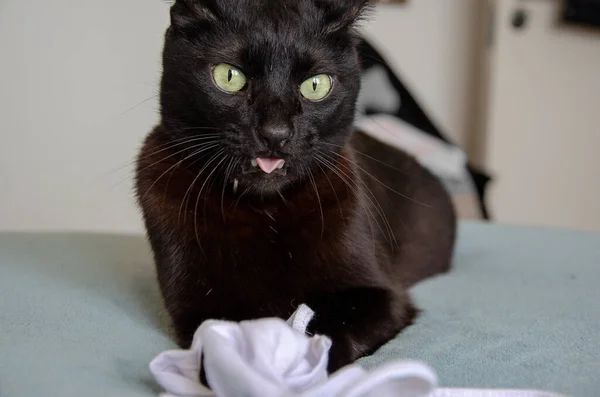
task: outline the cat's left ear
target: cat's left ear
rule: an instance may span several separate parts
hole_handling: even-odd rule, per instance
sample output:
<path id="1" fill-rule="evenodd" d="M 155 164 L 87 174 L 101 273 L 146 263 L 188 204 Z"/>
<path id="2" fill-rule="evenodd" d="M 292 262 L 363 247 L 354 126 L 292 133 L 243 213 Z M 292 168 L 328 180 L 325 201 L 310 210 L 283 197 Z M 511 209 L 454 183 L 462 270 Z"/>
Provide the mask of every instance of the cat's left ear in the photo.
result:
<path id="1" fill-rule="evenodd" d="M 330 30 L 340 30 L 350 28 L 365 15 L 367 11 L 371 9 L 375 1 L 373 0 L 315 0 L 316 6 L 325 12 L 326 17 L 326 21 Z"/>
<path id="2" fill-rule="evenodd" d="M 170 13 L 172 26 L 179 28 L 184 28 L 199 22 L 200 21 L 212 21 L 216 19 L 214 14 L 215 4 L 215 0 L 176 0 L 174 4 L 172 5 Z"/>

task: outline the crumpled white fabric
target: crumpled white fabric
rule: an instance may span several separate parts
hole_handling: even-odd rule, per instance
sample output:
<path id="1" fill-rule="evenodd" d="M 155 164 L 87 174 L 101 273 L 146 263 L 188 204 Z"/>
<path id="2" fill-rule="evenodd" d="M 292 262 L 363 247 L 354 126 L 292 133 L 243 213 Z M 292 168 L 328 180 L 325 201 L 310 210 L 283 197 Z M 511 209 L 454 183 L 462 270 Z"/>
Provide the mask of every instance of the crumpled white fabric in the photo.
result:
<path id="1" fill-rule="evenodd" d="M 150 369 L 156 380 L 168 392 L 161 397 L 484 397 L 561 397 L 545 393 L 529 391 L 486 391 L 450 389 L 436 389 L 437 379 L 434 371 L 424 364 L 411 361 L 398 361 L 369 372 L 357 365 L 350 365 L 328 377 L 327 372 L 328 355 L 331 344 L 330 338 L 317 335 L 310 337 L 304 333 L 315 312 L 303 304 L 286 323 L 280 319 L 269 318 L 238 323 L 210 320 L 202 324 L 195 334 L 191 348 L 187 350 L 173 350 L 160 353 L 150 364 Z M 202 385 L 199 379 L 203 356 L 205 373 L 212 390 Z"/>

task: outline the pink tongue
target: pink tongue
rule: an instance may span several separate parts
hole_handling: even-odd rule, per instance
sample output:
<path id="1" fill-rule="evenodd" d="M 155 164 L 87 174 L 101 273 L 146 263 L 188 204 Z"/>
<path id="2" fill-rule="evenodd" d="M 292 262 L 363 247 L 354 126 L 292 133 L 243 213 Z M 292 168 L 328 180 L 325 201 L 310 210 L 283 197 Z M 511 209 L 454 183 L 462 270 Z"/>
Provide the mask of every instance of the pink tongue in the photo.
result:
<path id="1" fill-rule="evenodd" d="M 257 158 L 256 160 L 258 165 L 265 173 L 269 174 L 275 171 L 275 170 L 286 162 L 282 159 L 268 158 Z"/>

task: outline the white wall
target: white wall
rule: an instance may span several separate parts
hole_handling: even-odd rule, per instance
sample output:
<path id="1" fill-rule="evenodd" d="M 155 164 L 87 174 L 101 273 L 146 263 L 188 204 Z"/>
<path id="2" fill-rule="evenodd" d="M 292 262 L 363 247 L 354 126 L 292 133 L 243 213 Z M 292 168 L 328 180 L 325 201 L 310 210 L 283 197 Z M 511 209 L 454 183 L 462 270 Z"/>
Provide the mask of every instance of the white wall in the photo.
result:
<path id="1" fill-rule="evenodd" d="M 377 8 L 372 22 L 365 26 L 365 32 L 393 65 L 416 98 L 441 129 L 456 142 L 465 145 L 468 141 L 468 137 L 474 125 L 476 79 L 478 64 L 478 46 L 482 0 L 408 0 L 407 4 L 395 5 L 382 5 Z"/>
<path id="2" fill-rule="evenodd" d="M 159 0 L 1 0 L 0 5 L 0 215 L 0 229 L 36 230 L 59 229 L 134 232 L 141 231 L 140 217 L 132 199 L 131 166 L 111 173 L 132 159 L 143 137 L 156 121 L 156 85 L 159 75 L 159 59 L 163 32 L 168 23 L 168 4 Z M 367 31 L 386 53 L 420 100 L 444 130 L 463 143 L 470 124 L 467 115 L 471 101 L 469 80 L 474 68 L 472 44 L 477 0 L 410 0 L 407 5 L 380 7 Z"/>
<path id="3" fill-rule="evenodd" d="M 525 4 L 518 0 L 496 0 L 495 43 L 490 53 L 490 115 L 485 147 L 486 164 L 495 177 L 489 193 L 489 201 L 494 218 L 500 222 L 591 230 L 600 231 L 600 118 L 600 31 L 560 24 L 561 0 L 551 0 L 526 3 L 529 19 L 526 29 L 520 30 L 512 29 L 510 22 L 514 12 Z"/>
<path id="4" fill-rule="evenodd" d="M 130 167 L 110 174 L 131 159 L 144 136 L 156 121 L 157 100 L 151 99 L 132 111 L 127 110 L 156 94 L 162 36 L 168 23 L 167 4 L 158 0 L 51 0 L 3 0 L 0 4 L 0 177 L 0 229 L 66 229 L 136 231 L 141 228 L 137 211 L 131 198 Z"/>

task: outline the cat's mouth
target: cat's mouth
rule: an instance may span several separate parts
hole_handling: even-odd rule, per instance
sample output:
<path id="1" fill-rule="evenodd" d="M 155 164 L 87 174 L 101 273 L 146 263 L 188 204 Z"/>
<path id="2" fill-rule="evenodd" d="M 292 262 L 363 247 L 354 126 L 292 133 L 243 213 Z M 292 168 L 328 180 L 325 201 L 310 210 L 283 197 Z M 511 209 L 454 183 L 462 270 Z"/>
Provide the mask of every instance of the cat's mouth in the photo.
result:
<path id="1" fill-rule="evenodd" d="M 293 162 L 279 157 L 264 155 L 249 159 L 243 162 L 240 175 L 234 179 L 234 193 L 238 191 L 238 186 L 241 186 L 244 191 L 249 190 L 255 193 L 266 194 L 274 194 L 280 191 L 288 185 L 296 180 L 294 167 L 292 166 Z"/>
<path id="2" fill-rule="evenodd" d="M 248 164 L 245 164 L 242 168 L 243 174 L 256 173 L 275 174 L 285 176 L 287 173 L 286 161 L 280 158 L 258 157 L 257 158 L 250 160 Z"/>

